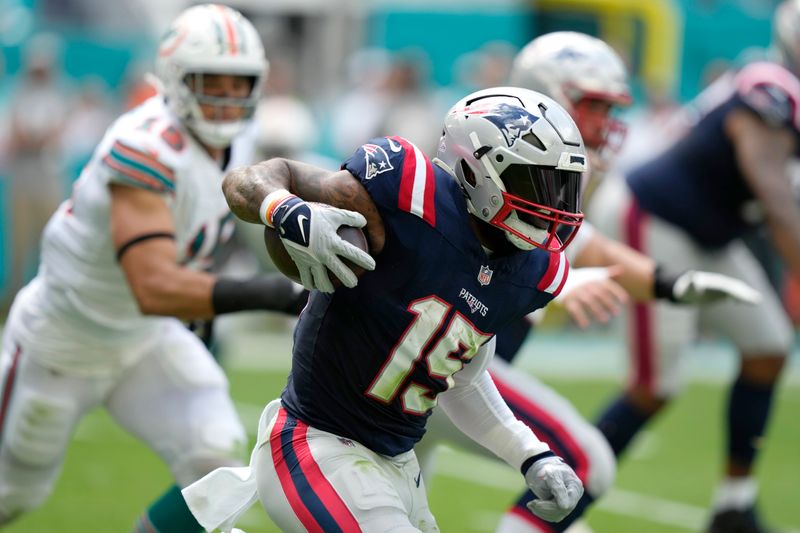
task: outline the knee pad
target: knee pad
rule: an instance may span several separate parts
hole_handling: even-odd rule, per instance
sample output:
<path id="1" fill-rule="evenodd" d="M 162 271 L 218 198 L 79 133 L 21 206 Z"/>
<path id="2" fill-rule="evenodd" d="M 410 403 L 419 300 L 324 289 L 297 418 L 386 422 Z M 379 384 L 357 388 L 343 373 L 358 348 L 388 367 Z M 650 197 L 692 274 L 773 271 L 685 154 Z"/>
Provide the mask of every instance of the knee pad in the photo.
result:
<path id="1" fill-rule="evenodd" d="M 49 397 L 32 390 L 20 389 L 14 395 L 3 437 L 5 448 L 15 461 L 25 466 L 41 468 L 58 464 L 62 459 L 71 436 L 73 426 L 77 416 L 77 407 L 62 398 Z"/>

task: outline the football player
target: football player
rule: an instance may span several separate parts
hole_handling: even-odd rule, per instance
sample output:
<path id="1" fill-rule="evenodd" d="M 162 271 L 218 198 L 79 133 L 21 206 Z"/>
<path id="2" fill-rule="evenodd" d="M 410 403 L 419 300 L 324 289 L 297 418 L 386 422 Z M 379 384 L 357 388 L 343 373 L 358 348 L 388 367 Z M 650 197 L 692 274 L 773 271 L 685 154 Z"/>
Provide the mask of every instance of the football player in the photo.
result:
<path id="1" fill-rule="evenodd" d="M 800 108 L 799 53 L 800 1 L 794 0 L 781 3 L 774 17 L 774 44 L 780 59 L 752 63 L 722 76 L 688 106 L 692 126 L 661 155 L 628 173 L 625 180 L 604 182 L 592 206 L 596 225 L 657 259 L 685 268 L 707 268 L 743 279 L 762 293 L 762 303 L 752 308 L 725 303 L 704 309 L 680 308 L 668 303 L 636 306 L 633 313 L 631 377 L 628 387 L 605 411 L 598 423 L 617 454 L 622 453 L 639 430 L 679 392 L 683 384 L 679 368 L 682 353 L 697 333 L 700 323 L 729 338 L 737 348 L 741 363 L 729 393 L 727 413 L 727 458 L 724 476 L 715 492 L 713 516 L 707 529 L 712 532 L 766 532 L 756 514 L 757 486 L 754 476 L 755 461 L 764 442 L 775 387 L 794 339 L 793 327 L 763 270 L 741 239 L 745 233 L 765 226 L 775 250 L 790 270 L 800 273 L 800 210 L 789 179 L 787 164 L 800 150 Z"/>
<path id="2" fill-rule="evenodd" d="M 626 69 L 616 52 L 600 39 L 574 32 L 554 32 L 534 39 L 516 56 L 512 69 L 512 84 L 541 92 L 556 99 L 574 118 L 583 138 L 592 163 L 584 179 L 584 187 L 592 190 L 615 152 L 609 142 L 620 143 L 625 126 L 614 118 L 615 110 L 631 102 Z M 543 531 L 564 531 L 595 500 L 612 485 L 616 467 L 613 451 L 602 434 L 557 393 L 534 378 L 506 364 L 512 361 L 531 329 L 528 321 L 520 320 L 497 332 L 497 355 L 488 368 L 502 396 L 517 418 L 528 425 L 574 468 L 587 490 L 574 513 L 558 523 L 546 523 L 525 509 L 535 495 L 526 491 L 505 515 L 497 530 L 502 532 Z M 621 243 L 605 237 L 584 220 L 580 232 L 567 250 L 570 265 L 581 267 L 614 267 L 614 283 L 588 283 L 580 285 L 580 290 L 564 290 L 559 299 L 579 326 L 584 327 L 592 320 L 606 321 L 629 296 L 638 302 L 658 298 L 684 304 L 703 304 L 728 299 L 751 303 L 758 300 L 758 294 L 737 280 L 708 272 L 689 270 L 682 272 L 659 267 L 654 260 Z M 436 444 L 442 441 L 479 451 L 456 432 L 442 413 L 434 412 L 426 436 L 416 448 L 424 472 L 431 471 L 427 463 Z M 579 267 L 571 273 L 576 279 L 581 271 Z"/>
<path id="3" fill-rule="evenodd" d="M 183 491 L 203 526 L 230 528 L 256 491 L 269 515 L 283 531 L 437 531 L 413 447 L 424 434 L 427 417 L 437 404 L 461 431 L 520 471 L 537 497 L 528 508 L 544 520 L 557 522 L 571 512 L 584 490 L 576 473 L 507 408 L 486 370 L 494 349 L 494 331 L 548 303 L 563 288 L 568 270 L 564 251 L 581 222 L 580 185 L 586 162 L 581 137 L 573 121 L 555 101 L 533 91 L 504 87 L 476 92 L 458 102 L 447 114 L 437 156 L 433 161 L 403 137 L 388 137 L 369 140 L 335 172 L 279 158 L 229 172 L 222 186 L 233 212 L 244 220 L 274 227 L 297 265 L 305 287 L 313 290 L 295 332 L 292 373 L 282 397 L 269 405 L 263 414 L 250 478 L 242 484 L 234 471 L 219 469 Z M 371 255 L 342 240 L 335 231 L 342 224 L 365 228 Z M 358 279 L 341 260 L 346 259 L 368 270 Z M 345 286 L 334 289 L 328 271 Z"/>
<path id="4" fill-rule="evenodd" d="M 234 224 L 220 187 L 234 138 L 248 122 L 260 92 L 266 65 L 262 44 L 253 26 L 234 9 L 208 4 L 187 9 L 175 20 L 160 44 L 155 66 L 162 92 L 113 122 L 75 186 L 73 197 L 63 203 L 49 221 L 42 238 L 42 260 L 37 277 L 17 294 L 5 327 L 0 364 L 2 383 L 0 390 L 0 525 L 44 503 L 59 475 L 67 447 L 78 421 L 90 410 L 102 404 L 123 427 L 149 445 L 169 467 L 178 486 L 185 486 L 217 466 L 238 464 L 246 437 L 228 393 L 226 378 L 202 343 L 182 325 L 181 319 L 201 319 L 244 309 L 290 310 L 295 296 L 292 284 L 282 276 L 235 280 L 204 273 L 216 244 L 228 238 Z M 200 531 L 177 487 L 173 487 L 141 517 L 137 531 Z"/>

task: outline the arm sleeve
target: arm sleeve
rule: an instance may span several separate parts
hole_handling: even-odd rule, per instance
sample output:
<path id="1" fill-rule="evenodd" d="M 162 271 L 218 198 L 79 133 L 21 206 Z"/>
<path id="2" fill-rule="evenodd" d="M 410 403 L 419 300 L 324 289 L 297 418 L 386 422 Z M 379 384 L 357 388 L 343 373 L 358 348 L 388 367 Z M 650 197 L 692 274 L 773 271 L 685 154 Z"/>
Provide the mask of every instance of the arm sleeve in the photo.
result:
<path id="1" fill-rule="evenodd" d="M 485 345 L 465 368 L 454 375 L 455 384 L 450 390 L 439 395 L 439 405 L 458 428 L 470 438 L 492 452 L 518 471 L 527 458 L 549 450 L 548 445 L 538 439 L 531 429 L 515 417 L 501 396 L 486 369 L 493 354 L 495 342 L 493 338 Z"/>

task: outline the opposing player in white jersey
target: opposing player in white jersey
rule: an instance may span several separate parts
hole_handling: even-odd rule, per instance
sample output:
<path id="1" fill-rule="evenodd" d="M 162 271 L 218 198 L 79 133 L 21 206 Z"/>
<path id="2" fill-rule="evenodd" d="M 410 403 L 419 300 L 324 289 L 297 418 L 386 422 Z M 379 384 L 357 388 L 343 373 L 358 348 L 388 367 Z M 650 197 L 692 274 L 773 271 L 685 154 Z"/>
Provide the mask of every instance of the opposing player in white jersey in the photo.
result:
<path id="1" fill-rule="evenodd" d="M 613 117 L 615 109 L 631 102 L 625 67 L 618 55 L 603 41 L 587 35 L 571 32 L 556 32 L 536 38 L 518 54 L 513 65 L 511 84 L 536 90 L 554 98 L 570 112 L 580 130 L 592 163 L 590 173 L 584 174 L 584 188 L 591 190 L 603 172 L 614 148 L 610 143 L 620 143 L 625 127 Z M 517 418 L 526 423 L 574 468 L 587 489 L 575 511 L 560 523 L 549 523 L 528 512 L 526 506 L 535 497 L 529 492 L 524 493 L 502 519 L 498 532 L 558 532 L 566 530 L 585 509 L 612 485 L 616 468 L 613 450 L 600 431 L 581 417 L 568 401 L 533 377 L 508 365 L 531 330 L 529 323 L 521 321 L 497 334 L 497 356 L 488 367 L 501 395 Z M 736 279 L 701 271 L 673 272 L 657 266 L 655 261 L 625 245 L 605 237 L 584 221 L 583 227 L 566 252 L 572 267 L 616 267 L 618 286 L 599 283 L 580 285 L 581 290 L 570 291 L 568 285 L 559 298 L 579 325 L 586 325 L 590 319 L 607 320 L 627 295 L 640 302 L 659 298 L 686 304 L 708 303 L 724 299 L 755 301 L 758 295 Z M 480 453 L 486 453 L 460 435 L 440 413 L 434 411 L 425 438 L 415 447 L 424 471 L 430 476 L 429 459 L 436 444 L 445 441 Z M 578 278 L 579 268 L 570 275 Z"/>
<path id="2" fill-rule="evenodd" d="M 107 132 L 81 176 L 70 199 L 63 203 L 48 223 L 42 240 L 42 261 L 37 277 L 16 296 L 5 328 L 0 363 L 0 525 L 42 504 L 52 490 L 76 425 L 87 411 L 101 405 L 127 430 L 148 444 L 168 465 L 178 486 L 185 486 L 217 466 L 238 464 L 246 437 L 227 391 L 227 379 L 203 345 L 178 319 L 197 319 L 245 309 L 293 310 L 294 290 L 281 275 L 238 281 L 206 273 L 215 244 L 228 238 L 233 222 L 220 187 L 234 137 L 246 125 L 259 95 L 267 65 L 260 39 L 252 25 L 234 9 L 210 4 L 189 8 L 176 19 L 161 42 L 155 68 L 163 92 L 118 119 Z M 200 531 L 175 486 L 141 517 L 137 531 Z"/>

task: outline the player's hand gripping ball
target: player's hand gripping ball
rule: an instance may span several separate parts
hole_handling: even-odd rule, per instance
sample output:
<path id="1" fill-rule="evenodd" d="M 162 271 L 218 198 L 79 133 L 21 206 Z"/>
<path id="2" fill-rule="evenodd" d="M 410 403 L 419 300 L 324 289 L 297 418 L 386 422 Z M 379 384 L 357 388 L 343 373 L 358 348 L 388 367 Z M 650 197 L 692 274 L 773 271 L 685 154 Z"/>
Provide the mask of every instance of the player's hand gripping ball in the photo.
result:
<path id="1" fill-rule="evenodd" d="M 301 284 L 300 278 L 297 266 L 289 254 L 275 229 L 265 225 L 264 238 L 267 251 L 276 268 L 283 274 L 297 283 Z M 344 225 L 338 228 L 337 233 L 341 238 L 369 254 L 368 242 L 364 233 L 361 229 Z M 346 259 L 342 259 L 346 266 L 352 270 L 355 275 L 359 277 L 367 270 Z M 339 287 L 341 283 L 329 270 L 329 276 L 334 286 Z"/>

